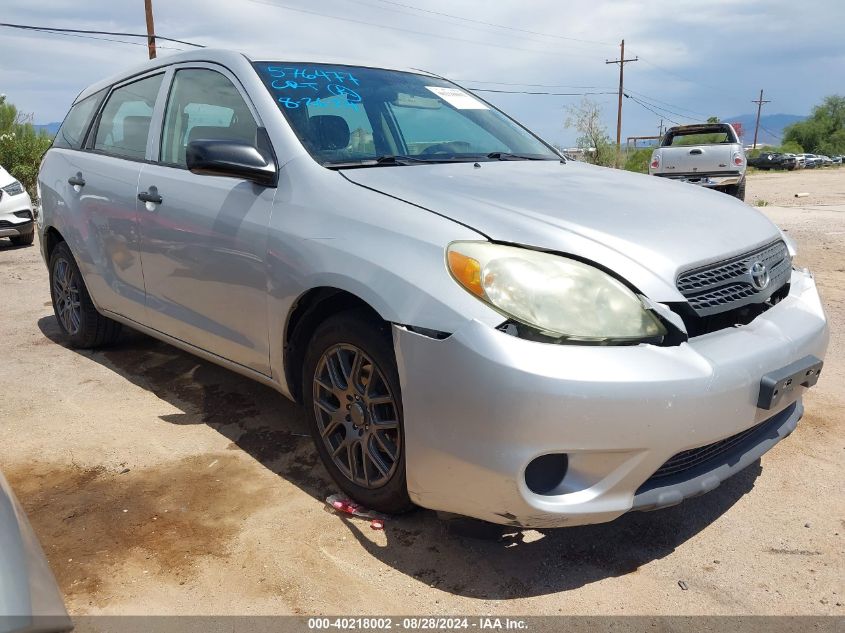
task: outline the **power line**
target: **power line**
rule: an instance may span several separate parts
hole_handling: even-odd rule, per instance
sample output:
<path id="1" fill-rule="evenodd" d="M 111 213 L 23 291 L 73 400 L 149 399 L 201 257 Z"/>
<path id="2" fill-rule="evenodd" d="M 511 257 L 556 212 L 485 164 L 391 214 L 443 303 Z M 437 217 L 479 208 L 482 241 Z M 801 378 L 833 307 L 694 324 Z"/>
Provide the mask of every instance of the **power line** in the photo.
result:
<path id="1" fill-rule="evenodd" d="M 562 53 L 557 51 L 533 49 L 510 46 L 498 43 L 469 39 L 426 31 L 422 31 L 372 22 L 370 21 L 333 15 L 283 4 L 269 0 L 249 0 L 250 2 L 289 11 L 317 16 L 325 18 L 377 28 L 402 32 L 448 40 L 474 44 L 499 49 L 506 49 L 539 54 L 552 55 L 559 57 Z M 565 53 L 570 56 L 575 57 L 591 58 L 593 56 Z"/>
<path id="2" fill-rule="evenodd" d="M 138 42 L 134 42 L 104 37 L 65 32 L 55 32 L 49 28 L 45 29 L 34 28 L 26 30 L 45 35 L 52 35 L 64 37 L 71 37 L 99 41 L 103 41 L 138 46 L 147 46 L 147 44 Z M 172 50 L 183 51 L 186 50 L 182 48 L 163 46 L 159 46 L 160 48 Z"/>
<path id="3" fill-rule="evenodd" d="M 629 94 L 624 95 L 642 107 L 651 112 L 662 119 L 664 118 L 677 125 L 682 125 L 681 123 L 670 118 L 654 110 L 646 104 Z"/>
<path id="4" fill-rule="evenodd" d="M 684 119 L 695 121 L 696 119 L 687 115 L 682 114 L 668 109 L 660 106 L 653 103 L 648 103 L 652 107 L 663 112 L 677 116 Z M 625 94 L 626 97 L 634 99 L 636 101 L 637 99 L 627 92 Z M 647 100 L 639 98 L 640 101 L 647 103 Z"/>
<path id="5" fill-rule="evenodd" d="M 452 14 L 421 8 L 391 0 L 375 0 L 382 3 L 401 7 L 415 11 L 446 17 L 462 21 L 534 35 L 551 38 L 603 46 L 616 46 L 615 43 L 577 38 L 546 33 L 535 31 L 474 19 L 464 17 Z"/>
<path id="6" fill-rule="evenodd" d="M 489 85 L 518 86 L 525 87 L 559 88 L 584 89 L 609 89 L 613 87 L 609 86 L 594 86 L 572 85 L 546 84 L 537 84 L 514 82 L 484 81 L 468 79 L 450 79 L 457 83 L 471 83 Z"/>
<path id="7" fill-rule="evenodd" d="M 778 139 L 782 139 L 784 135 L 775 133 L 767 128 L 761 124 L 760 127 L 762 129 L 770 135 Z"/>
<path id="8" fill-rule="evenodd" d="M 535 91 L 504 90 L 496 89 L 467 88 L 473 92 L 485 92 L 490 93 L 513 94 L 539 95 L 556 96 L 575 96 L 598 95 L 603 95 L 618 94 L 615 92 L 588 92 L 570 93 Z"/>
<path id="9" fill-rule="evenodd" d="M 42 26 L 26 25 L 0 22 L 0 26 L 5 27 L 26 30 L 61 33 L 91 34 L 96 35 L 107 35 L 125 37 L 138 37 L 146 39 L 150 36 L 146 34 L 126 33 L 119 32 L 75 29 Z M 187 45 L 200 48 L 205 46 L 196 43 L 155 35 L 156 39 Z"/>
<path id="10" fill-rule="evenodd" d="M 491 24 L 488 26 L 474 26 L 471 24 L 456 22 L 449 14 L 445 14 L 449 17 L 438 17 L 438 15 L 444 15 L 437 12 L 426 12 L 434 15 L 422 15 L 411 12 L 416 9 L 408 10 L 381 5 L 375 3 L 383 0 L 346 0 L 363 6 L 374 8 L 380 12 L 389 11 L 397 13 L 402 16 L 410 16 L 417 19 L 423 18 L 424 19 L 432 20 L 439 24 L 446 24 L 487 34 L 504 35 L 500 31 L 494 30 L 501 28 L 511 28 L 500 25 Z M 525 35 L 520 35 L 508 34 L 512 37 L 528 42 L 543 44 L 547 44 L 554 43 L 547 40 L 538 39 Z M 583 44 L 573 43 L 568 45 L 582 50 L 596 45 L 590 44 Z M 547 37 L 557 37 L 543 34 L 538 34 Z M 470 20 L 467 18 L 456 18 L 460 20 Z"/>
<path id="11" fill-rule="evenodd" d="M 677 109 L 704 117 L 709 117 L 711 115 L 696 111 L 668 102 L 658 99 L 637 91 L 628 88 L 626 91 L 635 95 L 641 99 L 647 101 L 670 106 Z"/>
<path id="12" fill-rule="evenodd" d="M 457 83 L 527 87 L 548 88 L 592 89 L 597 90 L 609 89 L 609 86 L 595 86 L 552 84 L 538 84 L 515 82 L 486 81 L 467 79 L 451 79 Z M 695 118 L 656 104 L 662 104 L 705 118 L 711 115 L 689 109 L 679 105 L 664 101 L 626 87 L 625 92 L 636 96 L 641 100 L 648 103 L 653 107 L 686 119 L 695 120 Z M 524 94 L 560 94 L 568 96 L 574 93 L 552 93 L 516 90 L 498 90 L 469 87 L 472 91 L 491 92 L 510 92 Z M 580 94 L 617 94 L 617 92 L 607 93 L 603 92 L 577 93 Z"/>

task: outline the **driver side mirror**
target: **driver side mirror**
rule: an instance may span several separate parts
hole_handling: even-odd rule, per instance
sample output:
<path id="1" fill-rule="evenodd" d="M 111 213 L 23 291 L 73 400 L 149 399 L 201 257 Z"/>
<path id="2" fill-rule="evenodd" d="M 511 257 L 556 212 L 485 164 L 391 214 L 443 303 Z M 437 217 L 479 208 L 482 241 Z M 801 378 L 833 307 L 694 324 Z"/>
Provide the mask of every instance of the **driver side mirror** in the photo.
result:
<path id="1" fill-rule="evenodd" d="M 231 177 L 249 180 L 263 186 L 276 187 L 278 179 L 277 168 L 272 158 L 268 157 L 252 144 L 241 141 L 227 140 L 202 139 L 189 142 L 186 151 L 186 162 L 188 170 L 195 174 Z"/>

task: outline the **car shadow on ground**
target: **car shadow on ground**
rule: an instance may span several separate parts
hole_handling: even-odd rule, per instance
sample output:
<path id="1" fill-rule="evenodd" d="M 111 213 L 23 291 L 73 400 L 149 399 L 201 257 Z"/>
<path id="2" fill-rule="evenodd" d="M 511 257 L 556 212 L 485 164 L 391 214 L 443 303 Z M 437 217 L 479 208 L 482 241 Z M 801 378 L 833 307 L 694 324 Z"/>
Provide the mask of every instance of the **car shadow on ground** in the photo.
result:
<path id="1" fill-rule="evenodd" d="M 368 522 L 337 515 L 363 550 L 385 564 L 432 587 L 461 596 L 495 600 L 537 596 L 573 589 L 610 577 L 635 573 L 641 566 L 664 557 L 717 520 L 752 488 L 762 469 L 759 460 L 714 491 L 671 508 L 649 513 L 632 512 L 608 524 L 552 530 L 506 530 L 499 538 L 481 540 L 458 535 L 450 523 L 439 520 L 434 512 L 422 510 L 388 520 L 384 534 L 387 539 L 375 538 Z M 320 503 L 336 490 L 311 443 L 304 410 L 271 389 L 132 330 L 126 330 L 117 344 L 101 351 L 76 350 L 79 354 L 106 367 L 177 408 L 180 412 L 161 417 L 172 424 L 206 424 L 232 441 L 230 448 L 243 450 L 268 469 L 305 491 Z M 42 317 L 37 324 L 44 335 L 57 344 L 64 345 L 55 316 Z M 720 554 L 717 550 L 701 564 L 719 566 Z"/>
<path id="2" fill-rule="evenodd" d="M 12 243 L 9 239 L 0 238 L 0 252 L 19 250 L 29 248 L 38 247 L 32 244 L 22 245 L 16 245 Z"/>

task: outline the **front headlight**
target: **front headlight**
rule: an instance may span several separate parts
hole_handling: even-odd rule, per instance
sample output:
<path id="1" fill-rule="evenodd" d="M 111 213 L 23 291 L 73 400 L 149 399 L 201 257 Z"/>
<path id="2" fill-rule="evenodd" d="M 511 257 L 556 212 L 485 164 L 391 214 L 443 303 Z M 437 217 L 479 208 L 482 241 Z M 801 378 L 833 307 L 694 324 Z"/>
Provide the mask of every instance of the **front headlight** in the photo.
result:
<path id="1" fill-rule="evenodd" d="M 465 289 L 507 317 L 529 326 L 550 337 L 583 342 L 632 342 L 664 336 L 667 332 L 664 326 L 630 289 L 613 277 L 594 267 L 573 259 L 527 249 L 482 242 L 454 242 L 447 249 L 447 263 L 451 274 Z"/>
<path id="2" fill-rule="evenodd" d="M 18 195 L 24 193 L 24 186 L 17 180 L 3 187 L 2 186 L 2 190 L 11 196 Z"/>

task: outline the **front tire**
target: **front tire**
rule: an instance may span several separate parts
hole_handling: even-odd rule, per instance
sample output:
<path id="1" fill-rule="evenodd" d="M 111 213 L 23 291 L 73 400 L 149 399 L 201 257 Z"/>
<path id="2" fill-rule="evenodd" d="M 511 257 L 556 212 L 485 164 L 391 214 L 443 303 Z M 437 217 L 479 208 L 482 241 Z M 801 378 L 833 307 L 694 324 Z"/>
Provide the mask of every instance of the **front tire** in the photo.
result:
<path id="1" fill-rule="evenodd" d="M 400 386 L 389 326 L 383 323 L 375 324 L 369 315 L 362 311 L 349 311 L 331 317 L 318 326 L 306 352 L 303 374 L 303 399 L 309 414 L 310 430 L 319 454 L 330 475 L 340 488 L 353 499 L 371 509 L 390 514 L 403 513 L 413 508 L 406 486 L 404 433 Z"/>
<path id="2" fill-rule="evenodd" d="M 53 307 L 60 328 L 71 346 L 77 348 L 95 348 L 113 343 L 118 337 L 121 329 L 120 324 L 98 313 L 91 299 L 74 258 L 65 242 L 61 242 L 54 249 L 50 257 L 50 284 Z"/>

